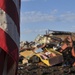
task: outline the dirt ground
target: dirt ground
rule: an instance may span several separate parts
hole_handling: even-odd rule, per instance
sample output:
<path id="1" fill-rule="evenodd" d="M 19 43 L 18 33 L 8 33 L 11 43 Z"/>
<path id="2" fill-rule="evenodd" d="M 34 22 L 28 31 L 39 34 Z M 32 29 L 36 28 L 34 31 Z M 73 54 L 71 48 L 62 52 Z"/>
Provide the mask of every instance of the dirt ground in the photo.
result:
<path id="1" fill-rule="evenodd" d="M 18 74 L 19 75 L 75 75 L 75 67 L 67 66 L 62 66 L 58 65 L 49 67 L 45 66 L 40 66 L 36 64 L 31 64 L 33 65 L 19 65 Z"/>

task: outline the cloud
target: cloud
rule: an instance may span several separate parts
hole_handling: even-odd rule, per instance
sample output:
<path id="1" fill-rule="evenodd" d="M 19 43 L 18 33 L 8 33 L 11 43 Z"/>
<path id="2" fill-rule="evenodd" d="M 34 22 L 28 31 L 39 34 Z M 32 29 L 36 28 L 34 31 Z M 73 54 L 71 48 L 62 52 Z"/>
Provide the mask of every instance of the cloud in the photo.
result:
<path id="1" fill-rule="evenodd" d="M 37 13 L 36 11 L 26 12 L 21 13 L 21 22 L 26 23 L 39 22 L 74 22 L 75 20 L 75 13 L 69 12 L 63 13 L 58 15 L 57 16 L 58 12 L 56 9 L 51 12 L 49 13 L 43 13 L 39 11 Z"/>
<path id="2" fill-rule="evenodd" d="M 35 33 L 41 33 L 46 31 L 48 29 L 33 29 L 35 30 L 29 29 L 24 29 L 26 30 L 22 31 L 22 34 L 26 34 Z"/>
<path id="3" fill-rule="evenodd" d="M 55 9 L 51 11 L 50 14 L 55 14 L 59 11 L 56 9 Z"/>
<path id="4" fill-rule="evenodd" d="M 74 22 L 75 20 L 75 13 L 68 12 L 60 15 L 60 19 L 63 21 L 70 22 Z"/>
<path id="5" fill-rule="evenodd" d="M 27 23 L 33 22 L 37 22 L 50 21 L 54 21 L 56 17 L 53 15 L 43 13 L 39 12 L 32 11 L 30 12 L 26 12 L 21 14 L 21 21 L 23 21 Z"/>

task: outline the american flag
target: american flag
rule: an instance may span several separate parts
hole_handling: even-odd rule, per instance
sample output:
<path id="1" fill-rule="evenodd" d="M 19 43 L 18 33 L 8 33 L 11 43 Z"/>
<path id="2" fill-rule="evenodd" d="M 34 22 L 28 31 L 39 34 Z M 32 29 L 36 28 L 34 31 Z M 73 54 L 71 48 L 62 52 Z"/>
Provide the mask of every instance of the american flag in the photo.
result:
<path id="1" fill-rule="evenodd" d="M 18 53 L 19 48 L 20 36 L 20 0 L 0 0 L 0 75 L 17 75 L 18 61 L 19 51 Z"/>

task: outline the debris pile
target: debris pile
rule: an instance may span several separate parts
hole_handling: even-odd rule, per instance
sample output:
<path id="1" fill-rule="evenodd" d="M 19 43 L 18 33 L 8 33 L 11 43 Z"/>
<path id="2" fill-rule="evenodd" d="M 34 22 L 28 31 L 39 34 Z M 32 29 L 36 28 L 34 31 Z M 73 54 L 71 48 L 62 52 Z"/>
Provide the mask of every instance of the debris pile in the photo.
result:
<path id="1" fill-rule="evenodd" d="M 45 66 L 40 66 L 35 64 L 29 65 L 24 64 L 26 65 L 20 65 L 23 67 L 18 70 L 18 75 L 75 75 L 75 67 L 65 66 L 58 66 L 60 65 L 54 66 L 49 66 L 51 67 Z"/>
<path id="2" fill-rule="evenodd" d="M 70 32 L 53 31 L 50 32 L 48 31 L 45 35 L 39 36 L 32 42 L 28 43 L 29 42 L 23 43 L 21 45 L 20 55 L 19 68 L 18 73 L 23 73 L 21 72 L 25 73 L 22 75 L 35 75 L 33 74 L 40 75 L 61 75 L 59 74 L 64 75 L 62 74 L 66 75 L 69 74 L 67 75 L 75 74 L 75 66 L 74 68 L 75 64 L 75 44 L 74 33 Z"/>

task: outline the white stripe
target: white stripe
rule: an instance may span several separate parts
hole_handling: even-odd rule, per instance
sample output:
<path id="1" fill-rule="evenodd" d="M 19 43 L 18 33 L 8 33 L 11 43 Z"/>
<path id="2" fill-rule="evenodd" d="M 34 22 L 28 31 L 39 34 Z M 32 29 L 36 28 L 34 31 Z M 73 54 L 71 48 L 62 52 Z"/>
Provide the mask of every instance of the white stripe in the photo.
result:
<path id="1" fill-rule="evenodd" d="M 7 15 L 4 11 L 0 9 L 0 28 L 4 30 L 14 41 L 19 48 L 19 41 L 20 37 L 19 39 L 19 34 L 16 26 L 14 22 L 9 15 Z"/>
<path id="2" fill-rule="evenodd" d="M 20 10 L 19 5 L 19 0 L 13 0 L 14 4 L 15 3 L 18 13 L 18 15 L 20 15 L 20 11 L 19 8 Z"/>

